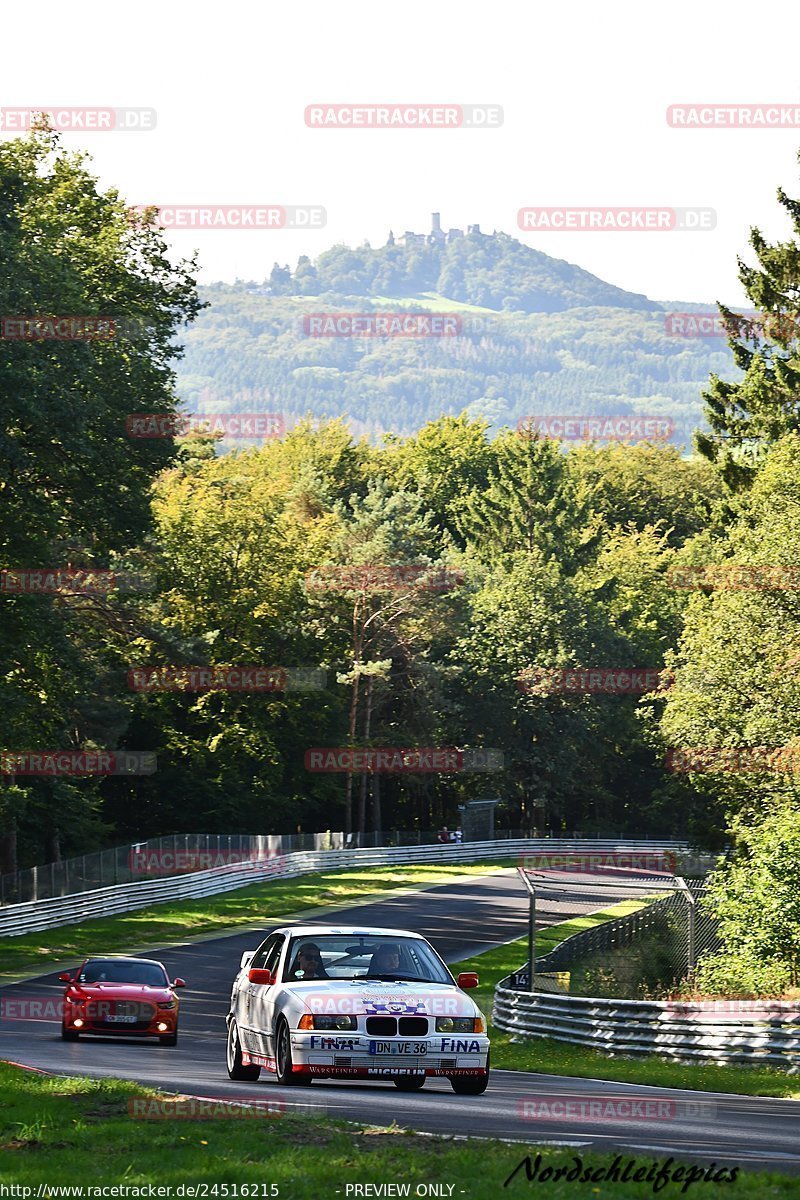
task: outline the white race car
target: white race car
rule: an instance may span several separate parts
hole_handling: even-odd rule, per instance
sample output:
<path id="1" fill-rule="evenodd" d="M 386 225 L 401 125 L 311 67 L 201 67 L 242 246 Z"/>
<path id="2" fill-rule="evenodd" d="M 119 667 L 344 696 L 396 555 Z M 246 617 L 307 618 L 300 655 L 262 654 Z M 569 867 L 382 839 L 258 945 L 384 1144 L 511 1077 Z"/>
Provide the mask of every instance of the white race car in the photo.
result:
<path id="1" fill-rule="evenodd" d="M 401 1091 L 417 1091 L 428 1076 L 446 1076 L 457 1094 L 478 1095 L 486 1091 L 489 1075 L 489 1044 L 484 1016 L 464 990 L 478 986 L 477 974 L 465 973 L 456 982 L 435 950 L 420 935 L 404 930 L 310 925 L 278 928 L 269 934 L 255 952 L 245 952 L 233 986 L 228 1017 L 227 1068 L 231 1080 L 256 1081 L 263 1067 L 274 1073 L 281 1084 L 308 1084 L 316 1077 L 392 1080 Z"/>

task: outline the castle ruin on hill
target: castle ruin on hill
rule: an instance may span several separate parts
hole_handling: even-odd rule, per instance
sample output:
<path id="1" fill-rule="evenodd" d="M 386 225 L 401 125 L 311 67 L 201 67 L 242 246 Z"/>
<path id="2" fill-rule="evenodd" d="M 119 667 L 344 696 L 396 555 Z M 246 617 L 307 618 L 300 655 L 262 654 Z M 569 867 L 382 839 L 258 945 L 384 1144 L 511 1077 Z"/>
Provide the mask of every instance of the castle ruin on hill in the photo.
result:
<path id="1" fill-rule="evenodd" d="M 451 228 L 445 232 L 441 227 L 440 212 L 432 212 L 431 217 L 431 231 L 427 234 L 417 233 L 407 230 L 396 238 L 390 229 L 386 245 L 408 246 L 413 245 L 444 245 L 470 234 L 480 234 L 480 228 L 478 224 L 467 225 L 466 230 Z"/>

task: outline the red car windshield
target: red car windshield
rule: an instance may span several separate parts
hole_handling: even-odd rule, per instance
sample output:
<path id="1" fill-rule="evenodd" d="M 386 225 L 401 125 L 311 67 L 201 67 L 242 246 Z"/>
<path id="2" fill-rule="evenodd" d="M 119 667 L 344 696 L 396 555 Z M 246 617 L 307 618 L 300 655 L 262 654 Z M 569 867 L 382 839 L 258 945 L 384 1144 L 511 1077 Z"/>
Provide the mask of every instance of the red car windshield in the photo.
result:
<path id="1" fill-rule="evenodd" d="M 163 987 L 169 986 L 169 981 L 163 968 L 156 963 L 119 960 L 90 960 L 81 968 L 76 982 L 82 984 L 104 983 L 102 982 Z"/>

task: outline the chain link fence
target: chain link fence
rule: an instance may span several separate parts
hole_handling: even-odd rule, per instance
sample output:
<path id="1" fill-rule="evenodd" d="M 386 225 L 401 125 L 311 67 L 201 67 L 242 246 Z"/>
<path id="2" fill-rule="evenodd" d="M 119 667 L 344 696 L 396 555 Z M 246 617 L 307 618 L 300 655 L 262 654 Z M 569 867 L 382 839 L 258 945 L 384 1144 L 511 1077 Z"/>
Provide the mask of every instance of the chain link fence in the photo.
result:
<path id="1" fill-rule="evenodd" d="M 537 946 L 548 936 L 541 928 L 557 921 L 576 920 L 586 925 L 559 943 L 554 949 L 536 958 L 533 983 L 527 965 L 510 977 L 509 986 L 524 991 L 547 991 L 587 997 L 631 999 L 656 999 L 671 995 L 690 976 L 701 955 L 720 948 L 716 921 L 705 906 L 706 890 L 705 876 L 677 877 L 624 878 L 624 871 L 575 877 L 540 877 L 524 873 L 537 931 Z M 618 909 L 619 916 L 603 916 Z"/>

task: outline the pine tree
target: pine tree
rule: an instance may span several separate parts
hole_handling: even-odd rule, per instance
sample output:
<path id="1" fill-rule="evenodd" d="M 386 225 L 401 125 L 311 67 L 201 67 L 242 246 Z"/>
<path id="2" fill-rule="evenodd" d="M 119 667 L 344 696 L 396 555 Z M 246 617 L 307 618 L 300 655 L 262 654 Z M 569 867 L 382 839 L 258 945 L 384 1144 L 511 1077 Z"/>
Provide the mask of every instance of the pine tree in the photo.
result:
<path id="1" fill-rule="evenodd" d="M 718 306 L 729 333 L 728 343 L 744 376 L 738 382 L 727 382 L 712 374 L 709 389 L 703 393 L 711 432 L 696 434 L 697 450 L 717 467 L 726 483 L 734 492 L 746 489 L 751 483 L 766 449 L 787 432 L 800 431 L 800 243 L 800 201 L 793 200 L 778 188 L 778 200 L 792 221 L 794 240 L 770 245 L 756 227 L 751 230 L 750 242 L 759 266 L 748 266 L 742 259 L 738 260 L 740 282 L 758 315 L 751 319 L 740 317 L 722 304 Z"/>

